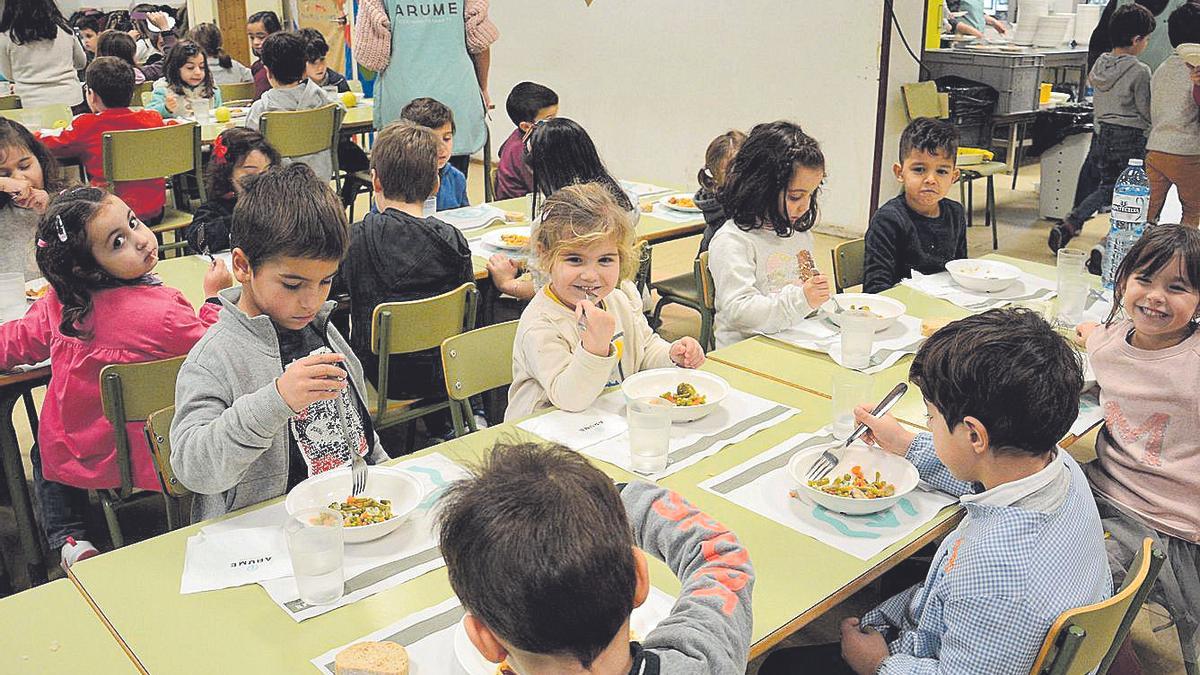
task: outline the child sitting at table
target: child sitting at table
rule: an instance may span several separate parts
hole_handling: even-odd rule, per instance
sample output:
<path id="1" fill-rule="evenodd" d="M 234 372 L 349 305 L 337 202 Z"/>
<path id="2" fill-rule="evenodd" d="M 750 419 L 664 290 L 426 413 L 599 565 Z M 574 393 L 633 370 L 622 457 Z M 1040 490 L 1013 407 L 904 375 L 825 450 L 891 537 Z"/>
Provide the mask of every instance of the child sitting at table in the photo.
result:
<path id="1" fill-rule="evenodd" d="M 214 85 L 205 54 L 198 44 L 190 40 L 181 40 L 166 53 L 163 77 L 154 82 L 152 96 L 146 107 L 159 112 L 164 118 L 179 117 L 194 118 L 193 101 L 204 100 L 208 102 L 210 112 L 222 104 L 221 90 Z"/>
<path id="2" fill-rule="evenodd" d="M 36 232 L 41 215 L 45 212 L 50 200 L 50 192 L 55 192 L 62 186 L 57 164 L 44 146 L 20 123 L 0 117 L 0 240 L 5 244 L 0 250 L 0 269 L 7 272 L 22 271 L 27 282 L 43 276 L 36 263 Z"/>
<path id="3" fill-rule="evenodd" d="M 730 130 L 713 139 L 706 149 L 705 162 L 697 177 L 700 188 L 694 195 L 695 205 L 702 211 L 705 222 L 705 227 L 699 249 L 701 253 L 707 251 L 714 235 L 727 219 L 718 196 L 727 179 L 729 167 L 747 137 L 744 132 L 737 130 Z"/>
<path id="4" fill-rule="evenodd" d="M 1078 355 L 1040 316 L 1026 309 L 994 310 L 953 322 L 929 337 L 913 360 L 909 375 L 927 401 L 929 433 L 912 434 L 891 416 L 873 417 L 863 405 L 854 412 L 857 420 L 871 428 L 866 440 L 913 462 L 925 482 L 960 498 L 967 517 L 939 546 L 925 581 L 887 600 L 861 617 L 843 620 L 840 656 L 836 646 L 783 650 L 770 656 L 759 672 L 763 675 L 799 672 L 879 674 L 938 673 L 1028 673 L 1050 628 L 1063 611 L 1104 600 L 1111 594 L 1111 579 L 1100 520 L 1083 471 L 1068 453 L 1056 447 L 1076 419 L 1083 372 Z"/>
<path id="5" fill-rule="evenodd" d="M 756 125 L 732 162 L 727 183 L 719 195 L 729 221 L 717 231 L 710 244 L 709 267 L 714 280 L 716 309 L 715 338 L 718 349 L 758 333 L 774 333 L 795 325 L 830 298 L 829 280 L 814 266 L 812 229 L 818 216 L 817 198 L 825 175 L 825 160 L 817 141 L 806 135 L 798 125 L 784 120 Z"/>
<path id="6" fill-rule="evenodd" d="M 256 60 L 251 64 L 250 68 L 255 84 L 255 93 L 254 100 L 258 100 L 267 91 L 271 88 L 266 69 L 262 59 L 262 47 L 266 39 L 270 36 L 281 31 L 282 27 L 279 17 L 274 11 L 267 10 L 256 12 L 247 18 L 246 32 L 250 43 L 251 51 Z"/>
<path id="7" fill-rule="evenodd" d="M 293 32 L 277 32 L 263 41 L 262 56 L 272 88 L 252 104 L 247 114 L 244 126 L 258 131 L 262 114 L 271 111 L 288 111 L 307 110 L 333 104 L 345 109 L 335 95 L 326 92 L 317 84 L 306 79 L 307 59 L 307 46 L 303 38 Z M 330 150 L 297 157 L 293 160 L 309 165 L 321 180 L 327 181 L 333 179 L 333 165 Z M 285 163 L 293 161 L 290 157 Z"/>
<path id="8" fill-rule="evenodd" d="M 917 118 L 906 127 L 901 136 L 899 147 L 899 161 L 893 164 L 894 177 L 902 184 L 903 192 L 880 207 L 872 217 L 865 235 L 865 250 L 863 292 L 880 293 L 911 277 L 913 269 L 925 275 L 943 272 L 948 261 L 967 257 L 966 220 L 963 205 L 946 198 L 952 184 L 959 178 L 957 166 L 958 131 L 951 123 L 931 118 Z"/>
<path id="9" fill-rule="evenodd" d="M 496 445 L 471 478 L 451 483 L 438 506 L 439 542 L 453 590 L 467 611 L 463 623 L 468 639 L 488 661 L 524 674 L 589 672 L 640 675 L 676 673 L 728 674 L 745 672 L 751 634 L 751 601 L 754 573 L 748 553 L 733 533 L 670 490 L 642 481 L 619 485 L 579 454 L 559 445 Z M 631 614 L 651 593 L 646 553 L 665 561 L 683 586 L 670 614 L 639 639 L 631 630 Z"/>
<path id="10" fill-rule="evenodd" d="M 367 214 L 363 221 L 352 226 L 349 249 L 336 282 L 349 291 L 352 310 L 351 346 L 366 370 L 367 378 L 378 387 L 378 356 L 371 351 L 372 313 L 380 303 L 416 300 L 442 294 L 474 280 L 471 251 L 463 233 L 435 217 L 423 215 L 423 202 L 437 191 L 440 141 L 429 128 L 402 121 L 387 125 L 378 135 L 372 150 L 371 165 L 376 212 Z M 437 398 L 444 400 L 446 396 L 439 349 L 435 348 L 428 351 L 392 356 L 389 363 L 388 394 L 395 399 Z M 430 437 L 446 437 L 450 429 L 449 413 L 424 417 Z"/>
<path id="11" fill-rule="evenodd" d="M 506 101 L 506 111 L 516 128 L 500 147 L 496 178 L 496 199 L 501 200 L 524 196 L 534 190 L 532 171 L 525 156 L 525 139 L 534 124 L 539 121 L 556 117 L 558 113 L 558 95 L 548 87 L 532 82 L 521 82 L 514 86 Z"/>
<path id="12" fill-rule="evenodd" d="M 1200 398 L 1194 385 L 1200 370 L 1200 231 L 1188 226 L 1166 224 L 1148 228 L 1142 238 L 1128 251 L 1117 272 L 1113 309 L 1104 325 L 1084 324 L 1078 327 L 1078 341 L 1085 343 L 1100 391 L 1106 422 L 1096 442 L 1097 460 L 1085 466 L 1107 532 L 1113 533 L 1106 543 L 1115 568 L 1126 569 L 1144 537 L 1150 537 L 1168 556 L 1158 578 L 1159 596 L 1176 623 L 1186 661 L 1195 665 L 1200 611 L 1200 514 L 1195 507 L 1195 495 L 1200 489 L 1200 454 L 1195 452 L 1196 429 L 1200 427 Z"/>
<path id="13" fill-rule="evenodd" d="M 414 99 L 401 110 L 401 119 L 432 129 L 440 141 L 438 156 L 439 186 L 436 195 L 436 210 L 440 211 L 469 206 L 465 175 L 450 163 L 455 127 L 452 111 L 442 103 L 432 98 L 425 97 Z"/>
<path id="14" fill-rule="evenodd" d="M 1192 73 L 1195 69 L 1176 53 L 1172 53 L 1154 72 L 1151 81 L 1151 127 L 1146 143 L 1145 170 L 1150 183 L 1151 193 L 1148 217 L 1150 222 L 1157 222 L 1171 185 L 1176 187 L 1183 211 L 1180 223 L 1194 227 L 1200 226 L 1200 105 L 1193 96 Z M 1176 48 L 1185 43 L 1200 43 L 1200 3 L 1186 2 L 1173 11 L 1167 20 L 1170 44 Z"/>
<path id="15" fill-rule="evenodd" d="M 223 50 L 223 38 L 220 28 L 213 23 L 201 23 L 191 30 L 189 37 L 199 45 L 204 52 L 213 83 L 218 85 L 248 82 L 253 81 L 253 75 L 248 67 L 233 58 Z"/>
<path id="16" fill-rule="evenodd" d="M 305 40 L 307 49 L 306 58 L 306 77 L 310 80 L 323 88 L 336 86 L 337 92 L 342 93 L 350 91 L 349 85 L 344 75 L 333 69 L 327 68 L 326 59 L 330 48 L 321 32 L 312 28 L 304 28 L 299 31 L 299 35 Z"/>
<path id="17" fill-rule="evenodd" d="M 198 314 L 179 291 L 165 286 L 152 273 L 157 262 L 157 238 L 120 198 L 92 186 L 65 191 L 54 199 L 37 229 L 37 264 L 51 288 L 20 319 L 0 324 L 0 371 L 49 359 L 52 375 L 39 420 L 37 445 L 31 456 L 42 525 L 51 550 L 60 550 L 64 568 L 97 553 L 83 525 L 89 490 L 120 487 L 121 481 L 113 429 L 102 411 L 99 373 L 106 364 L 142 362 L 184 355 L 218 317 L 218 306 L 204 302 Z M 134 488 L 157 491 L 161 489 L 141 423 L 128 428 Z M 202 285 L 206 297 L 232 284 L 227 268 L 218 261 L 207 271 Z"/>
<path id="18" fill-rule="evenodd" d="M 550 282 L 533 298 L 520 317 L 513 349 L 513 376 L 505 420 L 515 420 L 552 406 L 572 412 L 587 409 L 606 387 L 617 385 L 625 378 L 645 369 L 679 366 L 697 369 L 704 361 L 703 349 L 695 339 L 686 336 L 670 344 L 651 330 L 642 311 L 640 295 L 631 280 L 639 261 L 632 227 L 626 213 L 603 184 L 589 183 L 565 187 L 549 196 L 543 206 L 541 220 L 533 226 L 531 246 L 539 269 L 547 275 Z"/>
<path id="19" fill-rule="evenodd" d="M 193 521 L 199 521 L 279 496 L 308 477 L 349 463 L 353 451 L 375 464 L 387 458 L 374 433 L 366 405 L 367 391 L 360 363 L 329 318 L 335 302 L 327 302 L 331 283 L 346 250 L 348 237 L 345 213 L 326 181 L 316 177 L 307 165 L 294 164 L 258 175 L 241 196 L 232 221 L 232 268 L 240 286 L 220 292 L 220 319 L 188 354 L 176 381 L 176 411 L 171 430 L 171 465 L 181 483 L 194 492 Z"/>
<path id="20" fill-rule="evenodd" d="M 212 153 L 205 172 L 208 200 L 196 210 L 191 224 L 187 227 L 185 235 L 193 252 L 205 253 L 230 249 L 230 234 L 233 212 L 238 199 L 245 190 L 245 182 L 248 177 L 257 175 L 282 162 L 279 156 L 258 131 L 236 127 L 222 132 L 212 144 Z"/>
<path id="21" fill-rule="evenodd" d="M 149 109 L 131 110 L 130 105 L 134 84 L 133 69 L 129 64 L 115 57 L 98 57 L 87 67 L 86 82 L 86 101 L 92 112 L 76 116 L 66 128 L 57 133 L 39 134 L 39 139 L 56 157 L 77 158 L 82 162 L 93 186 L 102 188 L 106 186 L 102 141 L 104 132 L 163 127 L 164 123 L 159 113 Z M 114 193 L 130 206 L 141 222 L 151 225 L 160 222 L 165 202 L 165 181 L 161 179 L 119 182 L 114 187 Z"/>

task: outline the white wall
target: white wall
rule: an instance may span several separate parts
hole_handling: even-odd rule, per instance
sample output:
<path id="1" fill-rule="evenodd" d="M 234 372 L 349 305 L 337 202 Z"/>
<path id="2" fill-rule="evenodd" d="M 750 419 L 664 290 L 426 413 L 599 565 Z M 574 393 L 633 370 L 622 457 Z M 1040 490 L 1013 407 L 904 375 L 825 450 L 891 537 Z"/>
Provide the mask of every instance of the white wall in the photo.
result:
<path id="1" fill-rule="evenodd" d="M 541 82 L 559 92 L 561 114 L 578 120 L 592 135 L 611 171 L 618 176 L 693 187 L 708 140 L 731 127 L 747 130 L 755 123 L 783 118 L 798 122 L 821 143 L 827 159 L 828 182 L 822 203 L 823 224 L 832 229 L 861 233 L 867 224 L 874 157 L 882 3 L 862 0 L 771 0 L 595 0 L 589 8 L 583 0 L 523 0 L 491 3 L 491 15 L 503 35 L 493 49 L 490 93 L 497 107 L 492 124 L 494 148 L 513 130 L 502 105 L 513 84 L 525 79 Z M 894 0 L 907 34 L 919 50 L 922 0 Z M 898 84 L 918 79 L 896 39 L 888 107 L 898 103 Z M 888 176 L 903 118 L 889 116 L 884 155 Z M 881 196 L 891 196 L 893 183 L 884 183 Z"/>

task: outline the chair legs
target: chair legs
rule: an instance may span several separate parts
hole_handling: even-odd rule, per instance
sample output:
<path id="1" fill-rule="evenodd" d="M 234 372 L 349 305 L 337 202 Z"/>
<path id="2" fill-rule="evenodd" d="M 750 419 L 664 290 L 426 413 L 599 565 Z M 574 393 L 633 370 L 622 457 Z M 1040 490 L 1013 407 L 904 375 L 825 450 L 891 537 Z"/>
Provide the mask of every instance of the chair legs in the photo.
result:
<path id="1" fill-rule="evenodd" d="M 998 250 L 998 241 L 996 209 L 994 185 L 994 177 L 990 174 L 987 178 L 986 189 L 987 189 L 986 202 L 986 219 L 992 230 L 993 250 Z"/>
<path id="2" fill-rule="evenodd" d="M 180 528 L 183 524 L 180 500 L 164 492 L 163 495 L 168 527 L 168 531 L 172 531 Z"/>
<path id="3" fill-rule="evenodd" d="M 123 534 L 117 516 L 114 503 L 114 497 L 106 490 L 99 490 L 98 495 L 109 531 L 112 544 L 114 549 L 124 547 L 124 542 Z"/>

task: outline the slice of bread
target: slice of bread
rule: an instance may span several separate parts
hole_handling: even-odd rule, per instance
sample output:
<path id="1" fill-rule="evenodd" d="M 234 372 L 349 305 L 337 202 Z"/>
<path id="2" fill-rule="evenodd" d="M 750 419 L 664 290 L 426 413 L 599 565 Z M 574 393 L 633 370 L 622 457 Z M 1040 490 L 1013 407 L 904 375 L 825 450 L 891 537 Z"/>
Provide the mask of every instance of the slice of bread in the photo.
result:
<path id="1" fill-rule="evenodd" d="M 947 317 L 935 317 L 929 318 L 923 320 L 921 326 L 921 334 L 925 337 L 929 337 L 939 330 L 954 320 Z"/>
<path id="2" fill-rule="evenodd" d="M 397 643 L 386 642 L 361 642 L 350 646 L 338 653 L 335 658 L 336 675 L 409 675 L 409 657 L 405 648 Z"/>

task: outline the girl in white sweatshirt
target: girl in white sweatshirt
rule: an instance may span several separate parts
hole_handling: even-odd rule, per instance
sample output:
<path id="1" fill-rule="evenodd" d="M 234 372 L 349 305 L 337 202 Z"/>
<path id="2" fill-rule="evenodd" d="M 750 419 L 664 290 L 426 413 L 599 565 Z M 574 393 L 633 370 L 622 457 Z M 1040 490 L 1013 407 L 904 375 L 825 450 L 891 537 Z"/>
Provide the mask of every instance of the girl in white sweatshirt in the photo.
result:
<path id="1" fill-rule="evenodd" d="M 547 197 L 530 243 L 540 270 L 548 274 L 550 282 L 533 297 L 519 320 L 513 353 L 513 377 L 505 420 L 516 420 L 549 406 L 577 412 L 590 406 L 604 389 L 643 369 L 677 366 L 696 369 L 705 361 L 699 342 L 688 336 L 670 344 L 652 331 L 642 312 L 641 297 L 631 280 L 639 263 L 632 224 L 627 213 L 603 184 L 592 183 L 567 186 Z"/>
<path id="2" fill-rule="evenodd" d="M 760 333 L 771 334 L 796 324 L 830 297 L 829 282 L 816 267 L 812 257 L 813 240 L 810 231 L 818 216 L 817 196 L 825 175 L 825 160 L 817 142 L 792 122 L 778 121 L 756 125 L 734 159 L 726 184 L 718 196 L 730 219 L 717 231 L 710 244 L 709 267 L 714 280 L 716 308 L 715 327 L 716 346 L 720 348 Z"/>

